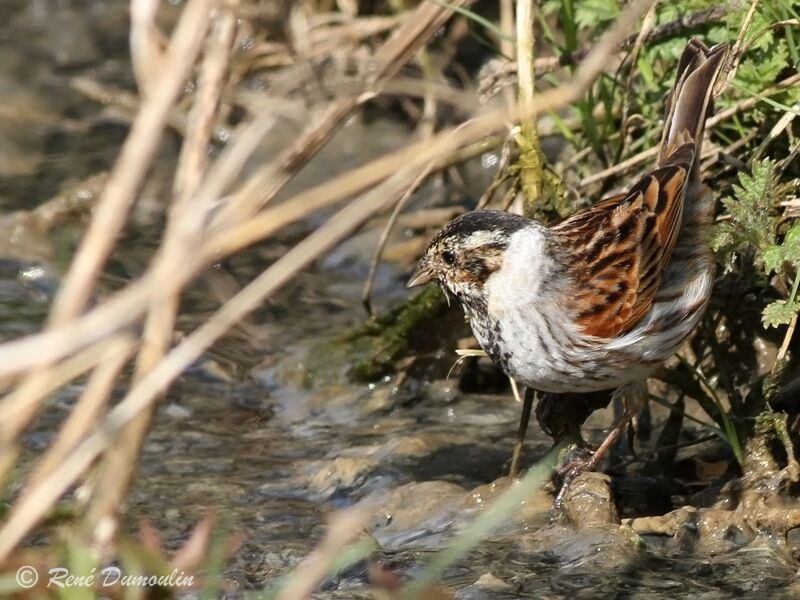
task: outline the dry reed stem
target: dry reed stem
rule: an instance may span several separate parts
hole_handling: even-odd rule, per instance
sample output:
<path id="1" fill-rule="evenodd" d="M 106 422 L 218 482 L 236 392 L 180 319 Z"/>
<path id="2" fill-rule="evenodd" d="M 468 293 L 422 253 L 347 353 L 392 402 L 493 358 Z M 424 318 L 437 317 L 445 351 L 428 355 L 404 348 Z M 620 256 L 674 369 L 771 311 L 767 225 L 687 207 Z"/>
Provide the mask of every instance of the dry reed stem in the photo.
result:
<path id="1" fill-rule="evenodd" d="M 137 345 L 131 337 L 121 336 L 105 352 L 100 363 L 93 370 L 80 397 L 61 428 L 55 441 L 50 445 L 29 479 L 29 486 L 35 486 L 44 478 L 51 474 L 65 455 L 69 452 L 94 429 L 107 408 L 108 400 L 114 388 L 117 379 Z"/>
<path id="2" fill-rule="evenodd" d="M 500 51 L 504 56 L 509 58 L 514 56 L 514 45 L 513 41 L 515 28 L 514 25 L 514 13 L 513 0 L 500 0 L 500 14 L 499 23 L 500 29 L 506 36 L 498 40 Z"/>
<path id="3" fill-rule="evenodd" d="M 83 310 L 92 292 L 96 278 L 126 221 L 128 212 L 134 201 L 136 192 L 145 174 L 160 140 L 170 109 L 182 91 L 186 79 L 202 45 L 210 18 L 213 0 L 189 0 L 182 13 L 165 56 L 162 75 L 152 94 L 145 99 L 122 148 L 120 156 L 112 172 L 104 192 L 55 300 L 51 313 L 51 324 L 58 325 L 72 319 Z"/>
<path id="4" fill-rule="evenodd" d="M 501 54 L 505 57 L 514 57 L 515 21 L 514 0 L 500 0 L 500 9 L 499 22 L 500 30 L 505 35 L 498 40 Z M 502 90 L 505 102 L 509 107 L 513 106 L 515 101 L 513 91 L 510 87 L 506 87 Z"/>
<path id="5" fill-rule="evenodd" d="M 509 118 L 516 119 L 520 116 L 516 111 L 500 110 L 406 149 L 406 162 L 378 160 L 355 171 L 395 173 L 382 184 L 348 204 L 324 225 L 290 250 L 177 346 L 115 406 L 97 432 L 91 435 L 66 457 L 56 471 L 28 490 L 24 501 L 14 506 L 0 531 L 0 561 L 4 560 L 28 532 L 105 449 L 117 431 L 154 401 L 184 369 L 200 356 L 202 352 L 279 287 L 307 265 L 336 244 L 371 216 L 384 208 L 388 198 L 393 198 L 418 173 L 418 169 L 443 151 L 456 149 L 504 125 Z M 573 79 L 562 87 L 540 95 L 536 107 L 537 112 L 556 109 L 578 98 L 602 71 L 606 61 L 618 42 L 651 4 L 653 0 L 636 0 L 624 11 L 613 28 L 603 37 L 594 50 L 578 68 Z M 349 195 L 348 188 L 360 189 L 364 184 L 347 173 L 320 187 L 328 205 Z M 149 292 L 154 295 L 181 287 L 162 273 L 153 273 L 146 282 L 156 287 Z M 204 263 L 202 258 L 189 266 L 188 271 L 194 271 Z M 10 347 L 19 341 L 0 349 L 0 355 Z M 396 164 L 407 164 L 398 172 Z M 129 288 L 127 301 L 133 296 Z M 522 115 L 529 119 L 536 115 Z M 118 298 L 116 307 L 123 303 Z"/>
<path id="6" fill-rule="evenodd" d="M 228 0 L 225 6 L 218 8 L 212 24 L 200 69 L 193 107 L 189 113 L 189 127 L 180 153 L 174 186 L 175 200 L 171 208 L 170 227 L 177 226 L 187 207 L 198 191 L 208 164 L 208 149 L 225 84 L 227 79 L 232 47 L 236 36 L 238 9 L 238 0 Z"/>
<path id="7" fill-rule="evenodd" d="M 163 53 L 161 36 L 155 21 L 160 0 L 132 0 L 130 4 L 130 16 L 131 26 L 130 39 L 131 61 L 134 73 L 141 96 L 144 97 L 152 93 L 159 78 L 163 65 L 164 54 Z"/>
<path id="8" fill-rule="evenodd" d="M 265 168 L 235 195 L 215 218 L 215 227 L 219 229 L 252 215 L 271 200 L 285 185 L 333 136 L 360 105 L 376 93 L 382 82 L 392 77 L 450 17 L 452 9 L 431 3 L 422 3 L 377 51 L 367 68 L 363 89 L 332 102 L 307 130 L 276 160 Z M 451 7 L 469 6 L 473 0 L 453 0 Z"/>
<path id="9" fill-rule="evenodd" d="M 96 279 L 124 224 L 138 188 L 146 172 L 155 151 L 171 107 L 182 90 L 183 84 L 200 49 L 210 17 L 211 0 L 190 0 L 183 12 L 168 49 L 159 84 L 150 96 L 146 98 L 126 140 L 84 237 L 57 294 L 50 312 L 49 326 L 54 328 L 75 318 L 82 312 L 92 293 Z M 51 377 L 50 369 L 32 371 L 18 388 L 17 410 L 12 412 L 7 398 L 0 403 L 0 414 L 14 413 L 18 417 L 4 420 L 0 434 L 0 452 L 14 454 L 13 444 L 35 413 Z"/>
<path id="10" fill-rule="evenodd" d="M 414 193 L 423 183 L 431 173 L 434 165 L 432 163 L 429 167 L 425 168 L 415 180 L 408 187 L 396 203 L 394 208 L 382 232 L 370 263 L 369 269 L 362 292 L 362 302 L 369 316 L 373 316 L 371 297 L 373 289 L 374 281 L 382 256 L 390 235 L 401 212 Z"/>
<path id="11" fill-rule="evenodd" d="M 534 71 L 535 46 L 534 33 L 534 10 L 532 0 L 517 0 L 516 15 L 516 53 L 518 86 L 518 100 L 520 112 L 526 115 L 534 115 L 535 90 Z M 538 143 L 538 134 L 535 121 L 531 119 L 522 119 L 521 128 L 523 137 L 532 144 Z M 533 198 L 534 202 L 539 198 Z"/>
<path id="12" fill-rule="evenodd" d="M 200 69 L 197 91 L 188 121 L 189 125 L 179 157 L 174 184 L 174 200 L 170 210 L 168 226 L 162 251 L 156 256 L 155 271 L 169 269 L 181 260 L 181 255 L 188 248 L 199 244 L 198 231 L 187 230 L 185 215 L 191 209 L 208 163 L 208 148 L 228 70 L 231 49 L 234 41 L 238 14 L 238 2 L 230 0 L 226 6 L 219 7 L 214 16 Z M 93 484 L 91 496 L 84 521 L 84 529 L 97 545 L 109 543 L 116 530 L 116 514 L 131 482 L 139 453 L 155 407 L 154 403 L 149 410 L 144 410 L 121 431 L 114 444 L 104 456 Z M 133 383 L 139 381 L 157 365 L 170 346 L 181 295 L 177 290 L 157 302 L 152 303 L 145 324 Z"/>

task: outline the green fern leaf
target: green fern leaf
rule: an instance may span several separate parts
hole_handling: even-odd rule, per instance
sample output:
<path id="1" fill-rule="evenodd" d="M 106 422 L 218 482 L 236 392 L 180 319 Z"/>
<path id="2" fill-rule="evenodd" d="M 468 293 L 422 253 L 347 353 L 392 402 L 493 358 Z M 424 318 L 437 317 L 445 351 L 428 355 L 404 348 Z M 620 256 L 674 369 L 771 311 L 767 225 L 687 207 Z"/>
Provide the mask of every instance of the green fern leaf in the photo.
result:
<path id="1" fill-rule="evenodd" d="M 765 307 L 762 314 L 762 322 L 765 327 L 775 327 L 789 324 L 794 316 L 800 311 L 800 305 L 797 301 L 790 302 L 780 301 L 776 301 Z"/>
<path id="2" fill-rule="evenodd" d="M 730 220 L 722 223 L 718 226 L 712 240 L 713 249 L 728 254 L 750 248 L 754 248 L 758 255 L 769 248 L 775 246 L 778 218 L 776 207 L 775 161 L 766 160 L 755 162 L 752 166 L 752 174 L 739 173 L 739 185 L 734 185 L 734 197 L 726 198 L 722 201 L 731 216 Z"/>

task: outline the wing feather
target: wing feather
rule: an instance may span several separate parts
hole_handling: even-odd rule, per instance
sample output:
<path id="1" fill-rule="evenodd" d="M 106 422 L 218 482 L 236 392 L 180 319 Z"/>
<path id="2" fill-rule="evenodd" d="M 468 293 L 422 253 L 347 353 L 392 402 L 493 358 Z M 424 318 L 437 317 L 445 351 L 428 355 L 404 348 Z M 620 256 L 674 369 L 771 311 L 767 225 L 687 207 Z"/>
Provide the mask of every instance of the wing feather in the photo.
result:
<path id="1" fill-rule="evenodd" d="M 662 140 L 654 170 L 641 178 L 627 193 L 609 197 L 556 225 L 552 229 L 564 252 L 564 267 L 571 275 L 576 293 L 570 294 L 567 304 L 582 331 L 588 335 L 609 338 L 624 334 L 635 326 L 650 310 L 675 246 L 680 231 L 687 188 L 694 188 L 699 181 L 697 164 L 706 118 L 712 104 L 712 89 L 728 49 L 723 44 L 709 49 L 698 39 L 688 43 L 680 60 L 676 79 L 669 100 Z"/>
<path id="2" fill-rule="evenodd" d="M 553 231 L 568 248 L 571 256 L 568 267 L 578 292 L 567 301 L 583 332 L 596 337 L 611 338 L 625 333 L 638 323 L 650 309 L 676 242 L 681 220 L 687 179 L 691 163 L 689 161 L 656 169 L 645 176 L 627 193 L 609 197 L 553 227 Z"/>

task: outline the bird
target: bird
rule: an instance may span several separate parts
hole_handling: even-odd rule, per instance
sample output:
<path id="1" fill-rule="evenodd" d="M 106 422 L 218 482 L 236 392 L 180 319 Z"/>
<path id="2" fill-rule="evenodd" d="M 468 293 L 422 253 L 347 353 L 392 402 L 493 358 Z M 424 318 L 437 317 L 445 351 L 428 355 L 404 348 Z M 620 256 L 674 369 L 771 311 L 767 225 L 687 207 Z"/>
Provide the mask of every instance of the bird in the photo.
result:
<path id="1" fill-rule="evenodd" d="M 675 80 L 667 101 L 663 129 L 654 167 L 637 179 L 626 191 L 606 197 L 551 226 L 503 211 L 483 210 L 470 211 L 450 221 L 431 240 L 407 283 L 409 288 L 435 281 L 449 298 L 458 300 L 481 348 L 511 378 L 529 390 L 559 394 L 592 393 L 609 389 L 624 401 L 623 415 L 592 454 L 569 469 L 555 501 L 558 506 L 571 480 L 584 470 L 594 470 L 647 400 L 646 380 L 693 333 L 710 299 L 715 273 L 715 260 L 709 244 L 714 199 L 711 190 L 701 182 L 699 164 L 706 120 L 713 111 L 713 90 L 728 50 L 724 43 L 710 48 L 697 38 L 689 40 L 679 59 Z M 534 395 L 526 393 L 512 468 L 517 462 Z"/>

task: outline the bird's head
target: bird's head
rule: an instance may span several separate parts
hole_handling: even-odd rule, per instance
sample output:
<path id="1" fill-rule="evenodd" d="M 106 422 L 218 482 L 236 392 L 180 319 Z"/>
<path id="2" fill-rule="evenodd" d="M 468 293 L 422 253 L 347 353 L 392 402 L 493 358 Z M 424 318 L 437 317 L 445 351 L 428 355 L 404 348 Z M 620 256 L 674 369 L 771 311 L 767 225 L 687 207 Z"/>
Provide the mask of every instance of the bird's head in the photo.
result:
<path id="1" fill-rule="evenodd" d="M 450 221 L 431 241 L 406 286 L 413 287 L 433 281 L 437 282 L 444 290 L 466 305 L 475 299 L 483 297 L 485 283 L 492 274 L 502 267 L 506 251 L 513 234 L 532 223 L 523 217 L 503 212 L 486 210 L 466 213 Z"/>

